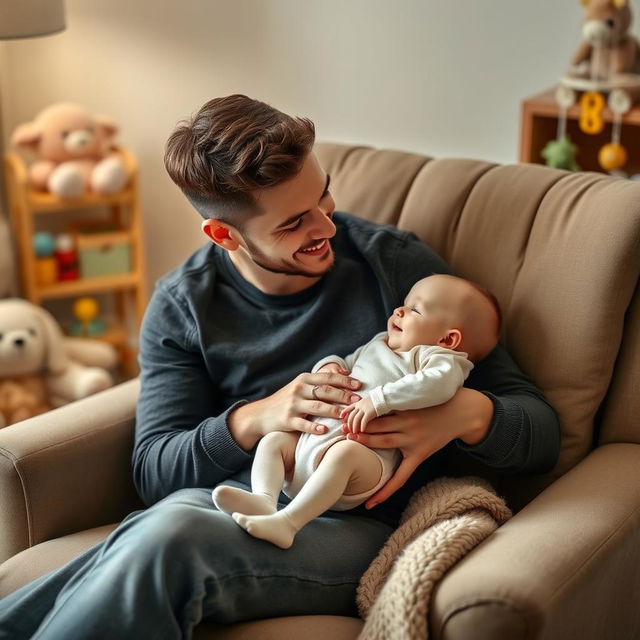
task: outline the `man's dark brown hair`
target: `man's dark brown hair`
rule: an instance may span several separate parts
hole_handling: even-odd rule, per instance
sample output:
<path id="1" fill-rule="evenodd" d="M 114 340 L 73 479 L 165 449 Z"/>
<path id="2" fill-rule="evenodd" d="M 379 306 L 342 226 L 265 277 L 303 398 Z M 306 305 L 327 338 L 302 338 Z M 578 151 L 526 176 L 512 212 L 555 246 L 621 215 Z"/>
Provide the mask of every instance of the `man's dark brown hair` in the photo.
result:
<path id="1" fill-rule="evenodd" d="M 210 100 L 190 119 L 179 123 L 167 141 L 164 160 L 169 175 L 204 218 L 216 218 L 240 228 L 243 218 L 259 214 L 260 210 L 251 191 L 274 186 L 294 177 L 301 170 L 304 159 L 312 149 L 315 137 L 314 125 L 310 120 L 290 116 L 262 102 L 237 94 Z"/>

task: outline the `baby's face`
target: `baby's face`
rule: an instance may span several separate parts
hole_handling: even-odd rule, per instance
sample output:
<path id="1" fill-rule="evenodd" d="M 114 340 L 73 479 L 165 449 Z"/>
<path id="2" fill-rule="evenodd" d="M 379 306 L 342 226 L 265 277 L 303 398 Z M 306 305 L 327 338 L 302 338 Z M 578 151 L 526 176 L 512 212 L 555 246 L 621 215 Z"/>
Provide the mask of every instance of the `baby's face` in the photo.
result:
<path id="1" fill-rule="evenodd" d="M 387 324 L 389 347 L 397 351 L 407 351 L 418 345 L 438 345 L 451 329 L 460 330 L 458 319 L 462 319 L 458 307 L 460 303 L 460 281 L 437 275 L 418 281 L 412 288 L 406 298 L 404 305 L 395 309 Z"/>

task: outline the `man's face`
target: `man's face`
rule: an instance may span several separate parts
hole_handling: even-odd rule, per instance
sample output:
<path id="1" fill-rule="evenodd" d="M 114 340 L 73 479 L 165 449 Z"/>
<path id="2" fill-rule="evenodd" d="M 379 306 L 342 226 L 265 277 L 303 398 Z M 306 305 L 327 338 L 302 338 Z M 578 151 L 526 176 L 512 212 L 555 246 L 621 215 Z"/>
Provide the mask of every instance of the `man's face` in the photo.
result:
<path id="1" fill-rule="evenodd" d="M 247 220 L 241 235 L 244 244 L 241 248 L 254 264 L 269 272 L 295 276 L 318 277 L 330 270 L 334 261 L 333 250 L 329 241 L 335 234 L 336 228 L 331 219 L 335 208 L 335 203 L 329 191 L 329 177 L 321 168 L 314 154 L 309 153 L 300 172 L 293 178 L 277 186 L 255 191 L 254 195 L 258 205 L 264 213 Z"/>

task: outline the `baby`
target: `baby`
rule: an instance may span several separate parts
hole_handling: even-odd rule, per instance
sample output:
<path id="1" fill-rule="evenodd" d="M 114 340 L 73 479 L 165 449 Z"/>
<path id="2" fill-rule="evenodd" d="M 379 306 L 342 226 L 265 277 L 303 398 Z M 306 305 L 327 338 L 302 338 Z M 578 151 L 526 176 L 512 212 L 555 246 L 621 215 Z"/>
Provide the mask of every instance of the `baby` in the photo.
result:
<path id="1" fill-rule="evenodd" d="M 365 431 L 369 421 L 394 411 L 423 408 L 443 403 L 452 398 L 461 386 L 476 362 L 485 357 L 496 345 L 500 330 L 501 318 L 497 301 L 489 292 L 462 278 L 440 274 L 421 279 L 412 287 L 403 306 L 395 309 L 387 324 L 387 331 L 379 334 L 345 358 L 330 356 L 318 362 L 312 371 L 348 371 L 363 383 L 359 401 L 343 409 L 340 420 L 326 418 L 316 420 L 330 427 L 323 435 L 294 432 L 271 432 L 262 438 L 257 448 L 251 474 L 252 492 L 228 486 L 217 487 L 212 493 L 213 501 L 220 510 L 230 513 L 235 521 L 254 537 L 265 539 L 284 549 L 291 546 L 297 532 L 307 523 L 328 509 L 345 510 L 358 506 L 382 487 L 393 475 L 402 457 L 397 449 L 372 449 L 346 437 L 341 427 L 345 422 L 350 432 Z M 292 500 L 285 508 L 277 512 L 277 499 L 282 488 Z"/>

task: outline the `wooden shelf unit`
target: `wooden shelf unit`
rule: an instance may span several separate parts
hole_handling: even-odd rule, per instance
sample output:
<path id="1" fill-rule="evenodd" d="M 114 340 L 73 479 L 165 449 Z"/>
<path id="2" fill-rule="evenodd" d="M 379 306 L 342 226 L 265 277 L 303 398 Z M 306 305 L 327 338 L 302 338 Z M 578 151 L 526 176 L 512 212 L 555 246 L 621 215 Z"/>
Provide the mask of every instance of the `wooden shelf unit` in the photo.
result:
<path id="1" fill-rule="evenodd" d="M 147 302 L 145 280 L 145 269 L 142 230 L 142 218 L 139 200 L 137 164 L 132 153 L 119 147 L 130 178 L 127 187 L 118 193 L 110 195 L 90 193 L 76 199 L 63 199 L 53 194 L 36 191 L 29 186 L 27 167 L 21 156 L 12 152 L 6 154 L 7 187 L 10 215 L 18 250 L 22 296 L 39 306 L 49 300 L 104 294 L 113 295 L 115 317 L 108 320 L 108 330 L 103 334 L 95 337 L 106 340 L 122 351 L 124 363 L 135 362 L 135 347 L 138 333 Z M 66 214 L 82 227 L 82 216 L 90 212 L 101 212 L 101 219 L 128 241 L 131 253 L 131 272 L 55 282 L 45 285 L 39 283 L 37 277 L 36 258 L 33 248 L 33 237 L 38 227 L 45 226 L 54 214 Z M 135 376 L 135 369 L 124 372 Z"/>
<path id="2" fill-rule="evenodd" d="M 542 150 L 549 141 L 556 140 L 559 114 L 560 110 L 555 100 L 555 88 L 523 100 L 521 107 L 521 119 L 519 157 L 519 162 L 545 164 L 541 154 Z M 572 142 L 578 146 L 577 161 L 582 170 L 604 172 L 598 162 L 598 152 L 606 144 L 611 142 L 614 114 L 606 106 L 602 114 L 605 125 L 603 131 L 595 135 L 586 134 L 580 130 L 578 122 L 580 117 L 580 107 L 578 102 L 567 111 L 567 134 Z M 621 144 L 626 148 L 628 155 L 627 164 L 621 169 L 630 175 L 640 173 L 640 105 L 635 105 L 622 117 Z"/>

